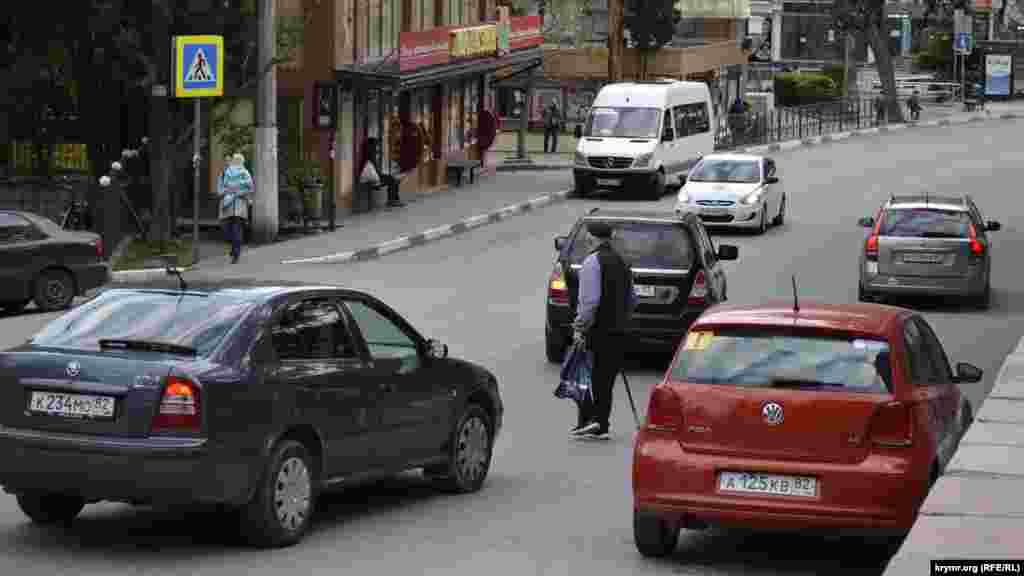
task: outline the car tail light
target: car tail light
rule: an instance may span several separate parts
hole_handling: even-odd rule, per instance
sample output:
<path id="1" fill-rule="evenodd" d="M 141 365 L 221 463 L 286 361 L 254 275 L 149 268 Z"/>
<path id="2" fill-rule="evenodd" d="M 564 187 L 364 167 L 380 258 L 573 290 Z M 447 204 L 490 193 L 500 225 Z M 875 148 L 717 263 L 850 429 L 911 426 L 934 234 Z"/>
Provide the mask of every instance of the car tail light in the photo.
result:
<path id="1" fill-rule="evenodd" d="M 549 302 L 558 305 L 569 305 L 569 294 L 567 284 L 565 280 L 564 274 L 560 265 L 556 265 L 550 277 L 548 291 Z"/>
<path id="2" fill-rule="evenodd" d="M 913 436 L 914 420 L 912 406 L 899 402 L 891 402 L 884 405 L 877 411 L 872 419 L 870 433 L 872 443 L 877 446 L 884 447 L 910 447 L 913 443 Z"/>
<path id="3" fill-rule="evenodd" d="M 168 378 L 162 396 L 158 412 L 153 423 L 153 431 L 183 431 L 198 432 L 200 428 L 201 417 L 200 410 L 200 392 L 198 386 L 189 379 L 173 376 Z"/>
<path id="4" fill-rule="evenodd" d="M 883 217 L 881 212 L 879 212 L 872 230 L 871 234 L 866 241 L 865 246 L 865 256 L 867 261 L 877 261 L 878 257 L 878 239 L 882 217 Z"/>
<path id="5" fill-rule="evenodd" d="M 653 387 L 648 407 L 646 419 L 646 428 L 653 431 L 674 432 L 682 428 L 683 422 L 682 404 L 678 396 L 668 385 L 661 384 Z"/>
<path id="6" fill-rule="evenodd" d="M 976 228 L 972 222 L 969 226 L 970 249 L 972 259 L 978 259 L 983 257 L 985 253 L 985 245 L 978 240 Z"/>
<path id="7" fill-rule="evenodd" d="M 103 260 L 105 256 L 104 253 L 104 246 L 102 238 L 97 238 L 95 242 L 95 246 L 97 254 L 98 260 Z"/>
<path id="8" fill-rule="evenodd" d="M 707 288 L 706 279 L 703 269 L 697 272 L 688 300 L 690 305 L 691 304 L 701 305 L 706 303 L 707 293 Z"/>

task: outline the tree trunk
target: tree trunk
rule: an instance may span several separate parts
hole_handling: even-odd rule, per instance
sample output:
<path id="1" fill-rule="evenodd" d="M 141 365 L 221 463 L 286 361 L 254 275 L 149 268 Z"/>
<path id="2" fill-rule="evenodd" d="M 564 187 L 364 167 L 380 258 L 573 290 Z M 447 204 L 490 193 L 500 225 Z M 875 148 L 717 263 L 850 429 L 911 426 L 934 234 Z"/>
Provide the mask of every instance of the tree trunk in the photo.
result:
<path id="1" fill-rule="evenodd" d="M 613 83 L 618 82 L 621 77 L 623 46 L 623 0 L 609 0 L 608 5 L 609 14 L 608 39 L 608 48 L 609 52 L 608 65 L 608 82 Z"/>
<path id="2" fill-rule="evenodd" d="M 876 64 L 880 82 L 885 93 L 884 99 L 886 104 L 888 122 L 903 122 L 902 110 L 896 90 L 895 75 L 892 58 L 886 40 L 882 35 L 881 30 L 878 24 L 869 24 L 866 31 L 867 38 L 876 58 Z M 883 13 L 882 19 L 883 23 L 885 16 Z"/>
<path id="3" fill-rule="evenodd" d="M 170 89 L 170 57 L 169 14 L 163 2 L 159 0 L 152 0 L 152 19 L 153 59 L 157 74 L 156 85 L 161 85 L 166 92 L 161 95 L 152 90 L 150 97 L 151 106 L 150 123 L 150 168 L 152 192 L 152 206 L 150 227 L 148 236 L 150 240 L 161 242 L 169 240 L 171 236 L 171 228 L 169 204 L 169 168 L 167 160 L 169 155 L 169 106 L 168 97 Z"/>

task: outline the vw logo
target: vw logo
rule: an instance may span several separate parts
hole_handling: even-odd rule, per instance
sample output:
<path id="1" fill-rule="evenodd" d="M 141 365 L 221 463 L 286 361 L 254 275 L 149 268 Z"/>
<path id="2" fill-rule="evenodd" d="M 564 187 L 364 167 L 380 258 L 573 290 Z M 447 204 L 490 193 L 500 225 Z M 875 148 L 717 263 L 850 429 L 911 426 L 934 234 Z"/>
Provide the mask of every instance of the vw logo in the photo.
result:
<path id="1" fill-rule="evenodd" d="M 761 412 L 765 422 L 769 425 L 775 426 L 782 423 L 784 419 L 784 414 L 782 406 L 775 402 L 768 402 L 763 405 Z"/>
<path id="2" fill-rule="evenodd" d="M 68 377 L 75 378 L 80 375 L 81 369 L 79 362 L 73 361 L 67 364 L 66 373 Z"/>

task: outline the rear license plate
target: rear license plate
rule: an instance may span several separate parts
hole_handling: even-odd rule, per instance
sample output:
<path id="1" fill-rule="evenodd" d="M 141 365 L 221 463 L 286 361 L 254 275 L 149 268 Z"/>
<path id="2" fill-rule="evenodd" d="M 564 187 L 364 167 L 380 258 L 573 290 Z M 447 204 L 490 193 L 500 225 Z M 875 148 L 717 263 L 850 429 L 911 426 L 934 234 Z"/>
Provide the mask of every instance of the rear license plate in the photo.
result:
<path id="1" fill-rule="evenodd" d="M 34 413 L 75 418 L 111 419 L 114 415 L 115 401 L 113 397 L 105 396 L 32 391 L 29 403 L 29 410 Z"/>
<path id="2" fill-rule="evenodd" d="M 643 297 L 647 297 L 651 298 L 655 296 L 655 287 L 648 285 L 634 285 L 634 291 L 637 296 Z"/>
<path id="3" fill-rule="evenodd" d="M 729 210 L 726 208 L 702 208 L 700 213 L 704 215 L 714 216 L 725 215 L 729 213 Z"/>
<path id="4" fill-rule="evenodd" d="M 621 184 L 621 180 L 617 179 L 596 179 L 596 184 L 600 186 L 617 186 Z"/>
<path id="5" fill-rule="evenodd" d="M 919 253 L 907 253 L 903 255 L 903 261 L 907 263 L 941 263 L 943 260 L 943 254 Z"/>
<path id="6" fill-rule="evenodd" d="M 719 476 L 719 491 L 755 494 L 761 494 L 815 498 L 818 494 L 817 478 L 755 473 L 721 472 Z"/>

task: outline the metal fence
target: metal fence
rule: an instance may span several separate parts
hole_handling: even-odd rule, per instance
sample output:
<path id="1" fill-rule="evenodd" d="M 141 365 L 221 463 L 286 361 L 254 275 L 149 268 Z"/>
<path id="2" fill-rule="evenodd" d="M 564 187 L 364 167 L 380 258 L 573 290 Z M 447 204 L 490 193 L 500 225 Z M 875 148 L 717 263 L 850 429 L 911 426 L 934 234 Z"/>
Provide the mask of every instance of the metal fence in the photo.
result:
<path id="1" fill-rule="evenodd" d="M 767 113 L 728 114 L 720 116 L 716 136 L 716 149 L 725 150 L 737 147 L 759 145 L 783 141 L 810 138 L 840 132 L 874 127 L 886 122 L 885 115 L 877 112 L 874 99 L 862 98 L 850 98 L 833 100 L 804 106 L 779 108 Z"/>

